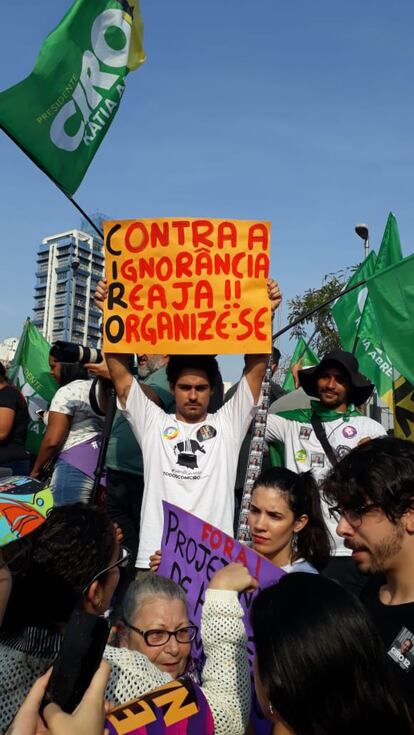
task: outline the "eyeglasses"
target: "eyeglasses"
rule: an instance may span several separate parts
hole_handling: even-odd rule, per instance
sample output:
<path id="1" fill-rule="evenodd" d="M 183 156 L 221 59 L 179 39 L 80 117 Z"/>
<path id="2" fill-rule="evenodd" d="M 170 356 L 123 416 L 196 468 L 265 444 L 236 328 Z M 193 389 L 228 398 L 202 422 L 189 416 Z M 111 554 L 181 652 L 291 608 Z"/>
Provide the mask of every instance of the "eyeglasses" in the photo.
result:
<path id="1" fill-rule="evenodd" d="M 351 526 L 355 528 L 360 526 L 364 516 L 372 510 L 382 508 L 381 504 L 371 503 L 354 508 L 345 508 L 338 505 L 329 508 L 329 515 L 338 522 L 339 522 L 342 516 Z"/>
<path id="2" fill-rule="evenodd" d="M 87 591 L 94 581 L 107 572 L 117 567 L 127 567 L 131 556 L 130 550 L 125 547 L 121 547 L 121 554 L 120 558 L 96 574 L 87 584 L 82 591 L 82 594 L 86 594 Z"/>
<path id="3" fill-rule="evenodd" d="M 123 617 L 123 621 L 125 625 L 139 634 L 143 637 L 146 644 L 151 647 L 155 647 L 165 645 L 170 640 L 171 636 L 175 637 L 177 643 L 186 644 L 191 643 L 196 637 L 198 630 L 197 626 L 194 625 L 181 628 L 175 631 L 171 631 L 154 629 L 150 629 L 146 631 L 140 629 L 132 625 Z"/>

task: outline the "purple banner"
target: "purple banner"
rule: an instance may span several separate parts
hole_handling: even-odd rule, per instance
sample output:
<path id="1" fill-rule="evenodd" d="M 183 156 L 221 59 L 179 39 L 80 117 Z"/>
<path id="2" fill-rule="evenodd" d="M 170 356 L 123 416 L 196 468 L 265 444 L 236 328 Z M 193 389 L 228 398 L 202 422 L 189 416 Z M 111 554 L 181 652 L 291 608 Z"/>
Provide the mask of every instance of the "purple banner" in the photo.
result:
<path id="1" fill-rule="evenodd" d="M 202 691 L 189 677 L 183 677 L 162 686 L 137 700 L 128 703 L 112 711 L 107 717 L 105 723 L 105 729 L 112 735 L 214 735 L 214 727 L 212 714 Z"/>
<path id="2" fill-rule="evenodd" d="M 100 446 L 100 436 L 96 435 L 90 439 L 61 452 L 58 458 L 70 464 L 92 479 L 94 479 L 94 473 L 98 461 Z M 100 479 L 100 484 L 106 486 L 106 477 L 104 476 Z"/>
<path id="3" fill-rule="evenodd" d="M 279 580 L 285 572 L 248 547 L 197 517 L 163 500 L 164 514 L 164 525 L 161 549 L 162 553 L 162 560 L 157 573 L 170 578 L 186 590 L 191 622 L 200 626 L 202 606 L 204 602 L 204 593 L 215 571 L 232 562 L 243 564 L 258 581 L 261 589 Z M 244 612 L 244 622 L 248 639 L 248 652 L 251 669 L 254 657 L 254 646 L 248 611 L 257 592 L 240 593 L 239 599 Z M 270 733 L 271 723 L 265 719 L 255 696 L 253 700 L 252 718 L 256 735 Z M 203 655 L 201 639 L 199 635 L 193 645 L 192 655 L 196 659 L 202 659 Z"/>

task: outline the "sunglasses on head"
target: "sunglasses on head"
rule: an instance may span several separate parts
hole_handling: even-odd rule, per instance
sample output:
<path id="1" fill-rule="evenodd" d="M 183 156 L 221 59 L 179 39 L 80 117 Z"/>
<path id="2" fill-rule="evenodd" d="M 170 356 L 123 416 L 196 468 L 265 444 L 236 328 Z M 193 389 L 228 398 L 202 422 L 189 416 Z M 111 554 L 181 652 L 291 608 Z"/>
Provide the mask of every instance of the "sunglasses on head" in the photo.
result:
<path id="1" fill-rule="evenodd" d="M 114 562 L 109 565 L 95 575 L 82 590 L 82 594 L 86 594 L 87 591 L 92 584 L 104 574 L 114 568 L 119 567 L 127 567 L 131 556 L 130 550 L 125 547 L 121 547 L 121 554 L 119 558 Z"/>

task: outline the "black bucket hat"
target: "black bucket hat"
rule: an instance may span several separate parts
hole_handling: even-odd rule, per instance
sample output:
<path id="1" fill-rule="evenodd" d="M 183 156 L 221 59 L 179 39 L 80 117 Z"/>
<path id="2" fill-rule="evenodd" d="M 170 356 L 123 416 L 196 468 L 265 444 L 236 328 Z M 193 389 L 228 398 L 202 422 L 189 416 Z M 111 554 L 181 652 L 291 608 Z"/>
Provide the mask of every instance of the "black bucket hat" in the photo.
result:
<path id="1" fill-rule="evenodd" d="M 372 393 L 375 386 L 363 375 L 359 371 L 359 366 L 357 360 L 352 353 L 340 350 L 335 350 L 326 354 L 319 364 L 313 367 L 298 371 L 299 382 L 305 393 L 311 396 L 317 396 L 317 381 L 322 370 L 330 363 L 335 363 L 344 369 L 348 376 L 351 387 L 349 398 L 350 402 L 357 406 L 365 403 Z"/>

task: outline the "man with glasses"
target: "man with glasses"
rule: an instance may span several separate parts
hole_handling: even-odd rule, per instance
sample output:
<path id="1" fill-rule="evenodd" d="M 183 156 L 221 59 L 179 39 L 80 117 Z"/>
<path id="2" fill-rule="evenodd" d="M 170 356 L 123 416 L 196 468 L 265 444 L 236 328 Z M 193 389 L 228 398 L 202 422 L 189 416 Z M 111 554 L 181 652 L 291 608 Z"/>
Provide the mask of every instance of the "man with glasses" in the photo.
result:
<path id="1" fill-rule="evenodd" d="M 413 653 L 414 629 L 414 446 L 412 442 L 394 438 L 377 438 L 353 451 L 331 470 L 322 486 L 325 496 L 337 521 L 337 532 L 344 540 L 345 545 L 352 553 L 352 557 L 362 573 L 376 575 L 368 582 L 361 595 L 361 599 L 370 612 L 384 642 L 385 649 L 399 685 L 408 702 L 410 709 L 414 708 L 414 657 Z"/>

